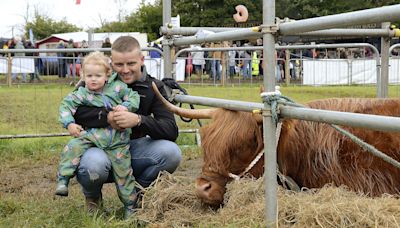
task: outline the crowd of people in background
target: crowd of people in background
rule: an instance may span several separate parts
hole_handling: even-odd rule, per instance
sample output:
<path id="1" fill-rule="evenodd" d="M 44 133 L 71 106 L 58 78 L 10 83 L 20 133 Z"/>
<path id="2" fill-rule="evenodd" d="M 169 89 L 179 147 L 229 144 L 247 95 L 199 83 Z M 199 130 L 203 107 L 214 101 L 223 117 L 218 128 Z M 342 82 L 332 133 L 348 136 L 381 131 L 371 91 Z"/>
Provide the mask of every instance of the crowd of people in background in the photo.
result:
<path id="1" fill-rule="evenodd" d="M 243 80 L 262 79 L 263 73 L 263 61 L 262 50 L 230 50 L 225 52 L 217 51 L 203 51 L 189 52 L 186 57 L 186 67 L 185 78 L 194 76 L 217 81 L 221 80 L 221 75 L 225 75 L 226 80 L 235 78 Z M 277 82 L 282 82 L 286 80 L 286 69 L 291 80 L 296 80 L 300 78 L 301 63 L 301 59 L 341 59 L 374 58 L 372 50 L 368 48 L 360 48 L 346 49 L 342 48 L 328 49 L 309 49 L 290 51 L 288 58 L 288 64 L 286 66 L 287 58 L 285 49 L 280 49 L 275 51 L 276 69 L 276 78 Z M 196 49 L 207 48 L 230 47 L 247 47 L 262 46 L 262 39 L 258 39 L 254 41 L 245 40 L 233 42 L 213 43 L 201 45 L 191 45 L 191 47 Z"/>
<path id="2" fill-rule="evenodd" d="M 56 52 L 57 60 L 57 74 L 59 78 L 73 77 L 80 76 L 80 69 L 81 61 L 89 52 Z M 35 81 L 42 82 L 41 75 L 45 74 L 45 68 L 44 64 L 43 59 L 39 57 L 39 53 L 27 52 L 23 53 L 20 52 L 16 53 L 10 53 L 10 57 L 19 57 L 13 59 L 22 59 L 26 56 L 32 56 L 34 63 L 34 73 L 20 73 L 21 79 L 18 76 L 20 75 L 17 73 L 12 73 L 12 81 L 26 83 L 29 75 L 29 82 L 31 83 Z M 10 39 L 3 43 L 2 48 L 3 50 L 12 49 L 36 49 L 37 47 L 33 44 L 31 40 L 28 40 L 23 37 L 17 36 L 11 39 Z M 80 42 L 76 42 L 75 43 L 73 39 L 69 39 L 67 43 L 62 40 L 58 42 L 55 48 L 60 49 L 87 48 L 89 48 L 89 44 L 85 39 Z M 102 44 L 102 48 L 111 48 L 111 43 L 109 38 L 106 38 Z M 107 51 L 103 53 L 109 57 L 111 52 Z M 7 54 L 3 56 L 7 58 Z"/>
<path id="3" fill-rule="evenodd" d="M 22 37 L 17 36 L 13 38 L 8 40 L 3 44 L 2 49 L 6 49 L 4 50 L 11 49 L 19 50 L 26 49 L 35 49 L 35 47 L 30 40 L 27 40 L 23 37 Z M 40 82 L 42 81 L 40 77 L 40 72 L 43 66 L 42 62 L 41 62 L 40 58 L 34 58 L 34 72 L 29 74 L 25 73 L 21 73 L 21 81 L 23 82 L 27 82 L 27 76 L 29 76 L 29 82 L 34 82 L 35 79 Z M 38 53 L 26 52 L 27 53 L 19 52 L 18 53 L 10 54 L 10 56 L 20 57 L 29 56 L 38 56 Z M 12 81 L 19 81 L 17 73 L 12 73 Z"/>
<path id="4" fill-rule="evenodd" d="M 205 51 L 189 52 L 186 57 L 185 78 L 190 77 L 194 74 L 200 77 L 214 81 L 220 81 L 223 76 L 227 79 L 239 78 L 243 80 L 261 79 L 263 75 L 263 58 L 261 50 L 231 50 L 226 52 L 218 51 Z M 373 52 L 368 48 L 360 48 L 350 49 L 339 48 L 335 49 L 309 49 L 290 51 L 289 63 L 286 67 L 286 58 L 285 49 L 276 50 L 276 79 L 279 83 L 287 79 L 285 71 L 289 69 L 289 75 L 291 80 L 295 80 L 301 77 L 301 58 L 325 59 L 328 58 L 349 59 L 356 58 L 373 58 Z M 57 59 L 57 74 L 59 78 L 75 78 L 80 76 L 80 66 L 81 60 L 88 52 L 74 52 L 68 51 L 56 53 Z M 16 81 L 27 82 L 29 75 L 29 82 L 42 81 L 41 76 L 44 72 L 44 66 L 42 58 L 38 58 L 38 53 L 14 53 L 15 57 L 34 56 L 34 73 L 21 73 L 21 81 L 18 77 L 17 73 L 12 73 L 12 81 Z M 200 45 L 191 45 L 192 48 L 244 47 L 262 46 L 262 39 L 252 40 L 253 41 L 245 40 L 230 42 L 226 41 L 221 43 L 207 43 Z M 9 40 L 3 44 L 3 49 L 31 49 L 38 48 L 29 40 L 27 40 L 23 37 L 16 37 Z M 76 43 L 72 38 L 67 41 L 60 40 L 55 47 L 59 49 L 89 48 L 89 43 L 85 40 Z M 111 48 L 112 44 L 108 36 L 102 43 L 101 48 Z M 149 51 L 150 58 L 160 58 L 161 54 L 156 51 Z M 160 46 L 155 42 L 150 42 L 148 46 L 162 50 Z M 111 55 L 110 51 L 103 51 L 106 56 Z"/>
<path id="5" fill-rule="evenodd" d="M 262 70 L 261 51 L 255 51 L 245 50 L 243 51 L 231 50 L 226 52 L 218 51 L 197 51 L 188 53 L 186 66 L 186 76 L 191 76 L 192 73 L 199 75 L 209 75 L 209 79 L 218 81 L 221 80 L 223 68 L 226 77 L 231 79 L 240 74 L 244 80 L 248 80 L 253 77 L 257 77 L 263 73 Z M 200 48 L 204 47 L 208 48 L 247 47 L 256 46 L 247 41 L 214 43 L 202 45 L 192 45 L 193 48 Z M 260 41 L 255 45 L 260 45 Z M 189 66 L 193 64 L 193 68 Z"/>

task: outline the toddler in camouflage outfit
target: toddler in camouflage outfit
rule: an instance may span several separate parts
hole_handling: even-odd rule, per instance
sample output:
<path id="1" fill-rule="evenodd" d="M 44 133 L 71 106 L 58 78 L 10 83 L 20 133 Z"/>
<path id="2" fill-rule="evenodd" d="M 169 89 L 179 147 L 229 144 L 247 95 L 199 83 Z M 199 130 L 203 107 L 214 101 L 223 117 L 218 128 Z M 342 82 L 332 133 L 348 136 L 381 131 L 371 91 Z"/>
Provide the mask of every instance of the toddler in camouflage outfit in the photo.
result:
<path id="1" fill-rule="evenodd" d="M 107 154 L 112 164 L 113 175 L 119 198 L 123 203 L 126 210 L 132 210 L 136 203 L 135 179 L 134 178 L 131 165 L 131 157 L 129 149 L 130 129 L 117 130 L 110 127 L 102 128 L 91 128 L 83 129 L 81 125 L 76 124 L 73 116 L 79 106 L 85 105 L 86 106 L 103 107 L 108 111 L 120 111 L 120 110 L 133 112 L 138 109 L 140 100 L 138 93 L 127 87 L 126 84 L 119 80 L 117 74 L 111 75 L 111 69 L 108 58 L 99 52 L 93 52 L 85 57 L 82 64 L 82 75 L 85 82 L 85 87 L 80 87 L 66 96 L 61 103 L 59 110 L 60 115 L 59 120 L 74 138 L 70 140 L 61 153 L 61 157 L 57 175 L 57 186 L 55 194 L 62 196 L 67 196 L 69 180 L 73 177 L 77 169 L 81 157 L 86 150 L 92 147 L 97 147 L 104 150 Z"/>

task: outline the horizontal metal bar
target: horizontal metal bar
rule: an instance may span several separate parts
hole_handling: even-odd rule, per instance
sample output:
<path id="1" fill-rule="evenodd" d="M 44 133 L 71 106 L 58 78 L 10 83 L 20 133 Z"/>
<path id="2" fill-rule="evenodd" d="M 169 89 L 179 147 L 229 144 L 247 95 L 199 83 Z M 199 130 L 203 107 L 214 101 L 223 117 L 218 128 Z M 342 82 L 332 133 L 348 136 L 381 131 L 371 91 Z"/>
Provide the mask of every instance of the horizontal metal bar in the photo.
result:
<path id="1" fill-rule="evenodd" d="M 357 31 L 355 30 L 343 30 L 344 33 L 340 34 L 340 30 L 326 31 L 326 29 L 331 29 L 335 28 L 362 24 L 377 23 L 388 21 L 395 21 L 400 20 L 400 4 L 389 6 L 339 14 L 313 18 L 283 23 L 279 25 L 279 35 L 302 35 L 309 36 L 303 33 L 314 31 L 320 31 L 314 35 L 323 36 L 340 35 L 375 36 L 394 36 L 390 33 L 388 34 L 384 31 L 365 30 L 366 34 L 362 34 L 362 30 Z M 233 30 L 230 28 L 225 29 L 221 28 L 212 29 L 218 33 L 206 35 L 201 37 L 195 36 L 177 38 L 171 42 L 173 45 L 177 46 L 210 42 L 217 42 L 225 40 L 233 40 L 257 37 L 261 37 L 262 33 L 257 31 L 253 28 L 238 28 Z M 175 33 L 192 34 L 196 31 L 196 32 L 201 28 L 190 29 L 186 27 L 181 29 L 177 28 L 173 28 Z M 168 33 L 168 30 L 173 30 L 164 27 L 162 31 Z"/>
<path id="2" fill-rule="evenodd" d="M 280 109 L 280 115 L 284 118 L 292 118 L 296 119 L 326 123 L 370 129 L 375 130 L 400 132 L 400 118 L 396 117 L 383 116 L 366 114 L 352 113 L 306 108 L 283 106 Z M 265 106 L 261 103 L 247 102 L 222 99 L 201 97 L 185 95 L 175 95 L 174 100 L 180 103 L 187 103 L 199 105 L 224 108 L 231 110 L 252 112 L 254 110 L 263 110 Z"/>
<path id="3" fill-rule="evenodd" d="M 70 49 L 72 48 L 63 49 L 59 49 L 55 48 L 57 49 L 0 49 L 0 54 L 13 53 L 63 53 L 90 52 L 98 51 L 102 52 L 111 51 L 111 48 L 76 48 Z M 162 56 L 163 52 L 160 49 L 152 47 L 145 47 L 140 49 L 143 51 L 155 51 L 161 54 Z"/>
<path id="4" fill-rule="evenodd" d="M 61 137 L 70 136 L 70 134 L 68 133 L 50 133 L 48 134 L 25 134 L 7 135 L 0 135 L 0 139 L 10 139 L 27 138 L 35 138 L 54 137 Z M 198 129 L 181 129 L 180 128 L 179 133 L 193 133 L 198 134 Z"/>
<path id="5" fill-rule="evenodd" d="M 180 128 L 179 133 L 197 133 L 198 131 L 198 129 L 181 129 Z"/>
<path id="6" fill-rule="evenodd" d="M 50 137 L 57 137 L 70 136 L 70 134 L 68 133 L 50 133 L 48 134 L 26 134 L 8 135 L 0 135 L 0 139 L 8 139 L 25 138 L 33 138 Z"/>
<path id="7" fill-rule="evenodd" d="M 300 33 L 308 32 L 313 31 L 327 29 L 371 23 L 391 22 L 400 20 L 400 4 L 395 4 L 397 5 L 388 6 L 345 13 L 333 15 L 319 17 L 295 21 L 283 23 L 279 25 L 279 33 L 283 35 L 296 35 Z"/>
<path id="8" fill-rule="evenodd" d="M 329 29 L 325 30 L 320 30 L 311 32 L 301 33 L 297 35 L 302 37 L 307 36 L 320 36 L 329 37 L 338 36 L 342 37 L 347 36 L 366 37 L 393 37 L 395 34 L 394 30 L 388 29 Z"/>
<path id="9" fill-rule="evenodd" d="M 379 59 L 379 51 L 374 45 L 367 43 L 341 43 L 337 44 L 325 44 L 305 45 L 297 45 L 279 46 L 275 48 L 278 49 L 292 49 L 290 50 L 297 49 L 311 49 L 335 48 L 344 48 L 367 47 L 371 48 L 375 55 L 376 55 L 377 59 Z"/>
<path id="10" fill-rule="evenodd" d="M 275 49 L 279 50 L 284 49 L 312 49 L 317 48 L 315 49 L 330 48 L 348 48 L 363 47 L 367 47 L 371 48 L 375 55 L 379 57 L 379 50 L 374 46 L 368 43 L 341 43 L 339 44 L 326 44 L 304 45 L 293 45 L 281 46 L 275 45 Z M 250 46 L 246 47 L 232 47 L 210 48 L 185 48 L 178 51 L 175 55 L 175 59 L 183 53 L 186 52 L 192 52 L 213 51 L 228 51 L 233 50 L 238 51 L 242 50 L 243 51 L 248 50 L 250 51 L 263 50 L 263 46 Z"/>
<path id="11" fill-rule="evenodd" d="M 385 116 L 365 114 L 356 113 L 352 113 L 333 111 L 305 108 L 285 106 L 280 107 L 280 115 L 285 118 L 291 118 L 303 120 L 334 124 L 337 125 L 357 127 L 369 129 L 374 130 L 400 132 L 400 118 L 396 117 Z"/>
<path id="12" fill-rule="evenodd" d="M 245 39 L 247 38 L 261 36 L 262 34 L 258 31 L 258 27 L 253 27 L 255 28 L 249 28 L 241 29 L 234 31 L 229 31 L 216 33 L 202 36 L 192 36 L 180 38 L 175 38 L 172 42 L 173 45 L 178 46 L 193 44 L 197 44 L 209 42 L 217 42 L 227 40 L 232 40 Z"/>
<path id="13" fill-rule="evenodd" d="M 301 33 L 297 35 L 302 37 L 315 36 L 339 36 L 344 37 L 342 36 L 347 36 L 366 37 L 364 36 L 373 37 L 392 37 L 395 35 L 394 30 L 388 29 L 383 29 L 380 28 L 376 29 L 333 29 L 319 30 L 311 32 Z M 168 28 L 164 26 L 160 28 L 161 33 L 167 35 L 183 35 L 188 36 L 195 35 L 198 31 L 203 30 L 215 32 L 237 31 L 246 28 L 230 27 L 180 27 Z M 259 36 L 261 37 L 261 33 Z"/>
<path id="14" fill-rule="evenodd" d="M 206 106 L 225 108 L 226 109 L 240 111 L 246 111 L 250 112 L 256 109 L 256 110 L 260 110 L 264 108 L 264 105 L 260 103 L 256 103 L 240 101 L 228 100 L 225 99 L 211 98 L 204 97 L 176 94 L 173 100 L 179 103 L 187 103 Z"/>
<path id="15" fill-rule="evenodd" d="M 160 33 L 163 35 L 183 35 L 187 36 L 194 35 L 199 31 L 201 30 L 205 30 L 215 32 L 221 32 L 234 31 L 242 29 L 246 29 L 247 28 L 229 27 L 178 27 L 168 28 L 164 26 L 163 25 L 160 29 Z"/>

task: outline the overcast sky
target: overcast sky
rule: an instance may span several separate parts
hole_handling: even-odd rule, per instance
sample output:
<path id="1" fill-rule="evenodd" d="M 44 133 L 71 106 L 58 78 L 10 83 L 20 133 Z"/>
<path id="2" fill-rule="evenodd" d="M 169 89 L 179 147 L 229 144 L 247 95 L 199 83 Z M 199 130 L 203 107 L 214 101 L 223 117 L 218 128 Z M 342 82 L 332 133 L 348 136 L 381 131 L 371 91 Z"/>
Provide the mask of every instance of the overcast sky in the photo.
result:
<path id="1" fill-rule="evenodd" d="M 26 15 L 29 15 L 29 21 L 32 21 L 33 17 L 34 8 L 38 8 L 41 15 L 46 15 L 55 20 L 60 20 L 64 18 L 70 23 L 86 29 L 90 27 L 96 27 L 100 26 L 100 21 L 115 21 L 119 17 L 117 16 L 120 8 L 118 2 L 124 2 L 124 0 L 81 0 L 81 4 L 77 5 L 75 0 L 9 0 L 5 1 L 1 1 L 0 26 L 0 37 L 11 37 L 14 32 L 14 35 L 19 35 L 23 34 L 23 26 L 25 22 Z M 124 8 L 126 15 L 137 9 L 141 1 L 142 0 L 127 0 L 123 7 Z M 153 4 L 154 0 L 146 0 L 147 3 L 152 2 Z M 27 14 L 27 7 L 29 4 L 29 14 Z"/>

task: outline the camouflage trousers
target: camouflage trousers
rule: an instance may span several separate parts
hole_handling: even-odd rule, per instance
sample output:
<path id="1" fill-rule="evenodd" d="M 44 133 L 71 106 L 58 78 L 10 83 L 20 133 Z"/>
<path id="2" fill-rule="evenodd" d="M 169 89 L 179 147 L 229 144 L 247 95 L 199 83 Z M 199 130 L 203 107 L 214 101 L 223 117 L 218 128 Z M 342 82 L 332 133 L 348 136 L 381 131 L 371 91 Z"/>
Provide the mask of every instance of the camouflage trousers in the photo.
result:
<path id="1" fill-rule="evenodd" d="M 129 131 L 125 131 L 121 132 L 111 128 L 91 128 L 86 131 L 82 131 L 79 137 L 71 139 L 62 151 L 57 176 L 57 180 L 60 182 L 64 182 L 68 183 L 69 179 L 74 176 L 78 167 L 81 157 L 85 151 L 92 147 L 97 147 L 104 150 L 107 154 L 112 164 L 112 171 L 118 195 L 123 204 L 127 207 L 134 206 L 136 199 L 136 192 L 135 188 L 136 184 L 131 165 L 131 157 L 129 149 Z"/>

